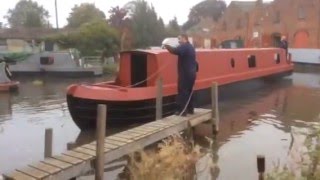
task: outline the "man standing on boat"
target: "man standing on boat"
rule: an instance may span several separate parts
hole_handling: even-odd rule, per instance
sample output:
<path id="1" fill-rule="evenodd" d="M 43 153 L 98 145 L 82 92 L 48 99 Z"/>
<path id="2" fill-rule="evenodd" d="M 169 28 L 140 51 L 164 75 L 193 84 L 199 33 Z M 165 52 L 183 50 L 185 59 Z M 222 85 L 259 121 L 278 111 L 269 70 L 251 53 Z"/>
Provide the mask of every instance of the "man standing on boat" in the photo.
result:
<path id="1" fill-rule="evenodd" d="M 178 108 L 175 114 L 185 116 L 189 113 L 190 114 L 194 114 L 193 99 L 193 88 L 195 81 L 196 77 L 196 73 L 198 69 L 198 65 L 196 61 L 196 54 L 195 49 L 189 41 L 187 34 L 183 34 L 178 37 L 179 42 L 179 46 L 175 48 L 165 44 L 165 47 L 169 52 L 178 56 L 178 65 L 177 63 L 178 71 L 178 93 L 176 101 Z"/>
<path id="2" fill-rule="evenodd" d="M 288 54 L 288 43 L 285 36 L 283 36 L 281 37 L 280 48 L 281 48 L 285 50 L 286 54 Z"/>

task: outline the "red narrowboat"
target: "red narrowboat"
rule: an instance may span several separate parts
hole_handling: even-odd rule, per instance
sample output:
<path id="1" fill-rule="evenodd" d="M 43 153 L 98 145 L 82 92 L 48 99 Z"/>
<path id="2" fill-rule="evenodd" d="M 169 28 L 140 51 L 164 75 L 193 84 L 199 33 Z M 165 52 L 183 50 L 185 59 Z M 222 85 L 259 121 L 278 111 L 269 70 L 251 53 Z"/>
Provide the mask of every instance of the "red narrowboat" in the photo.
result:
<path id="1" fill-rule="evenodd" d="M 7 92 L 15 90 L 17 90 L 20 83 L 16 81 L 12 81 L 10 82 L 0 83 L 0 92 Z"/>
<path id="2" fill-rule="evenodd" d="M 67 101 L 69 110 L 74 121 L 80 129 L 85 129 L 94 127 L 96 123 L 97 104 L 106 104 L 108 108 L 107 117 L 107 125 L 118 125 L 134 123 L 138 123 L 155 119 L 156 83 L 158 78 L 163 78 L 163 117 L 174 114 L 176 108 L 175 99 L 177 92 L 177 56 L 171 54 L 164 50 L 134 50 L 120 53 L 119 72 L 115 80 L 110 82 L 104 82 L 90 85 L 84 84 L 75 84 L 68 87 L 67 94 Z M 219 49 L 197 50 L 197 61 L 199 65 L 199 70 L 194 88 L 195 98 L 197 98 L 196 94 L 201 93 L 210 92 L 210 88 L 213 82 L 217 82 L 219 86 L 231 84 L 259 78 L 264 78 L 279 77 L 292 74 L 293 68 L 293 64 L 289 55 L 288 58 L 284 50 L 276 48 L 265 48 L 263 49 Z"/>

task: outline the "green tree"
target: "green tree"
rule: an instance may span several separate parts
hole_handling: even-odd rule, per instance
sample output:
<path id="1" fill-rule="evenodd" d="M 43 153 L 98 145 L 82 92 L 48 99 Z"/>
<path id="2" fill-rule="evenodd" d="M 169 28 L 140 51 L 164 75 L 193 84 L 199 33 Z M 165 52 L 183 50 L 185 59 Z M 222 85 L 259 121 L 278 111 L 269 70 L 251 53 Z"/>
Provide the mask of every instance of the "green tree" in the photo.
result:
<path id="1" fill-rule="evenodd" d="M 181 29 L 179 25 L 176 17 L 173 18 L 175 19 L 170 20 L 166 28 L 166 35 L 169 37 L 174 37 L 178 36 L 181 32 Z"/>
<path id="2" fill-rule="evenodd" d="M 128 10 L 124 8 L 120 8 L 117 6 L 118 7 L 114 7 L 109 10 L 110 17 L 109 17 L 108 21 L 111 26 L 115 28 L 119 31 L 121 35 L 120 42 L 120 49 L 123 50 L 124 48 L 125 41 L 127 37 L 131 27 L 131 20 L 128 15 Z"/>
<path id="3" fill-rule="evenodd" d="M 188 17 L 188 21 L 182 26 L 183 30 L 187 30 L 200 22 L 201 17 L 210 17 L 215 21 L 217 21 L 221 16 L 225 10 L 227 6 L 224 0 L 205 0 L 201 2 L 192 7 Z"/>
<path id="4" fill-rule="evenodd" d="M 99 21 L 94 21 L 84 24 L 76 31 L 72 33 L 65 35 L 61 35 L 48 39 L 59 43 L 59 45 L 65 48 L 75 48 L 79 50 L 83 56 L 89 56 L 94 55 L 92 56 L 100 55 L 104 57 L 109 57 L 115 55 L 119 50 L 119 36 L 118 31 L 108 25 L 106 21 L 102 20 L 97 20 Z"/>
<path id="5" fill-rule="evenodd" d="M 67 27 L 77 28 L 81 26 L 83 24 L 93 22 L 91 21 L 105 20 L 105 15 L 100 9 L 96 8 L 94 4 L 87 3 L 83 3 L 79 5 L 75 5 L 72 9 L 72 11 L 67 19 L 68 23 Z"/>
<path id="6" fill-rule="evenodd" d="M 33 2 L 32 0 L 20 0 L 13 9 L 9 9 L 7 14 L 5 17 L 8 21 L 9 25 L 14 28 L 19 27 L 48 27 L 49 25 L 49 20 L 48 22 L 49 14 L 47 10 L 46 10 L 41 6 L 39 6 L 37 2 Z"/>
<path id="7" fill-rule="evenodd" d="M 130 3 L 134 4 L 133 5 L 132 14 L 132 24 L 133 46 L 136 48 L 146 48 L 150 46 L 159 46 L 165 35 L 165 29 L 164 24 L 161 18 L 158 18 L 157 14 L 155 11 L 154 7 L 150 6 L 149 5 L 146 1 L 142 0 L 138 0 Z"/>

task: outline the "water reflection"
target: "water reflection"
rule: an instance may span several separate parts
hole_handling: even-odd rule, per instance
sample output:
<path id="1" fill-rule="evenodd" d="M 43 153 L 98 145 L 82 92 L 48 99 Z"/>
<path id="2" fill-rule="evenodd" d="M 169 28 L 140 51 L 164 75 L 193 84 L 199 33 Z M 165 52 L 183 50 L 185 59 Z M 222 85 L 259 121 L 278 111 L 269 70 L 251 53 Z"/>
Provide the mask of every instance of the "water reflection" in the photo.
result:
<path id="1" fill-rule="evenodd" d="M 8 116 L 12 114 L 12 105 L 11 94 L 9 93 L 0 93 L 0 124 L 2 119 L 5 119 L 5 116 Z"/>
<path id="2" fill-rule="evenodd" d="M 220 103 L 220 131 L 217 138 L 217 143 L 210 147 L 210 143 L 204 138 L 211 136 L 211 126 L 206 124 L 201 125 L 196 128 L 196 143 L 204 147 L 202 156 L 196 168 L 199 177 L 217 179 L 257 179 L 256 164 L 256 154 L 266 154 L 268 171 L 275 161 L 285 162 L 289 159 L 288 152 L 294 150 L 299 139 L 292 133 L 294 128 L 304 128 L 308 124 L 313 123 L 319 115 L 320 99 L 320 74 L 304 73 L 300 72 L 275 84 L 265 84 L 259 88 L 251 87 L 246 88 L 247 93 L 242 93 L 227 95 Z M 0 155 L 0 162 L 10 162 L 8 164 L 0 163 L 0 173 L 8 172 L 13 169 L 21 167 L 28 163 L 44 159 L 43 158 L 44 132 L 45 128 L 54 128 L 54 155 L 67 149 L 66 143 L 73 142 L 80 145 L 90 142 L 94 139 L 94 132 L 86 131 L 81 132 L 73 122 L 69 114 L 65 99 L 65 91 L 67 86 L 72 83 L 86 81 L 98 82 L 102 79 L 60 79 L 44 78 L 40 79 L 28 78 L 19 79 L 21 86 L 18 94 L 0 94 L 0 147 L 4 147 Z M 112 134 L 125 129 L 112 129 L 108 128 L 107 133 Z M 122 170 L 116 170 L 113 166 L 112 171 L 117 172 Z M 39 79 L 42 83 L 34 82 Z M 214 164 L 213 169 L 210 164 Z"/>

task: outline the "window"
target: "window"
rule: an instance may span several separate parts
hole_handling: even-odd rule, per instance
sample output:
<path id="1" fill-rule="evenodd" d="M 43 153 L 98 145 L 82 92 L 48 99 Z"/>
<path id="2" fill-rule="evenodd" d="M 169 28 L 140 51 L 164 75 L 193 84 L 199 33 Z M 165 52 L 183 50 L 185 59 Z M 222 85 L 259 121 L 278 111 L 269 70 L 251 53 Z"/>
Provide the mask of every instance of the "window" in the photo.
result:
<path id="1" fill-rule="evenodd" d="M 304 8 L 300 6 L 298 9 L 298 19 L 305 19 L 306 17 L 305 9 Z"/>
<path id="2" fill-rule="evenodd" d="M 253 55 L 249 55 L 248 58 L 248 67 L 251 68 L 255 68 L 256 66 L 256 57 Z"/>
<path id="3" fill-rule="evenodd" d="M 275 15 L 274 23 L 277 24 L 275 23 L 280 23 L 280 11 L 277 11 Z"/>
<path id="4" fill-rule="evenodd" d="M 276 64 L 280 64 L 280 60 L 281 60 L 279 52 L 278 54 L 277 52 L 274 56 L 274 57 Z"/>
<path id="5" fill-rule="evenodd" d="M 232 68 L 235 68 L 235 62 L 234 58 L 231 58 L 230 63 Z"/>

